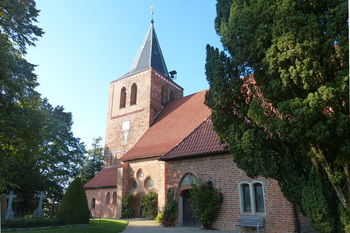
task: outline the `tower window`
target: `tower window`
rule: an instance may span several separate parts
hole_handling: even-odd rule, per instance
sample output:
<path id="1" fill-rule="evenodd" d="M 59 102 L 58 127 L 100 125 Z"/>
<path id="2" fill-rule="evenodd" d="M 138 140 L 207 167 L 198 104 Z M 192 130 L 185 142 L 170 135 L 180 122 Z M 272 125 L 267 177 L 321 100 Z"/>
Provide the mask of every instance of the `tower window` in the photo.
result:
<path id="1" fill-rule="evenodd" d="M 175 100 L 175 96 L 173 91 L 170 91 L 170 101 L 171 101 Z"/>
<path id="2" fill-rule="evenodd" d="M 130 101 L 130 105 L 135 105 L 137 101 L 137 87 L 136 83 L 133 83 L 131 87 L 131 94 Z"/>
<path id="3" fill-rule="evenodd" d="M 161 103 L 164 105 L 166 103 L 167 99 L 166 96 L 167 98 L 166 88 L 167 87 L 163 86 L 161 92 Z"/>
<path id="4" fill-rule="evenodd" d="M 121 90 L 120 99 L 120 108 L 125 108 L 126 106 L 126 89 L 124 86 Z"/>

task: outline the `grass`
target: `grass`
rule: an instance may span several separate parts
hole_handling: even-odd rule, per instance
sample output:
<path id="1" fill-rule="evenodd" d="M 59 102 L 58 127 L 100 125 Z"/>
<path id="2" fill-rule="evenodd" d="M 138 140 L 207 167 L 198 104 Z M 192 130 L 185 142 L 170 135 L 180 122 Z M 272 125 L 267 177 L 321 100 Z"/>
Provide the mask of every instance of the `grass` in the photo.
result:
<path id="1" fill-rule="evenodd" d="M 103 219 L 101 221 L 101 225 L 99 219 L 95 219 L 93 224 L 91 224 L 88 226 L 67 227 L 61 228 L 56 228 L 37 230 L 28 230 L 25 232 L 34 233 L 86 233 L 113 233 L 122 232 L 125 227 L 127 226 L 128 222 L 126 221 L 117 220 Z M 5 231 L 8 233 L 15 233 L 22 232 L 24 231 Z"/>

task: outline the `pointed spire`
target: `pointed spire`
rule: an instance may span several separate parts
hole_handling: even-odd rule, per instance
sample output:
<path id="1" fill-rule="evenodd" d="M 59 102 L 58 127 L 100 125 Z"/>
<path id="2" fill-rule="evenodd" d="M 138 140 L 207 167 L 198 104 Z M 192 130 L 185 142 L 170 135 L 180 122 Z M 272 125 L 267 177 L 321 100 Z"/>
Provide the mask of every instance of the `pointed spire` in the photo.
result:
<path id="1" fill-rule="evenodd" d="M 147 69 L 152 68 L 156 70 L 164 76 L 169 78 L 169 75 L 161 49 L 158 40 L 154 27 L 154 22 L 152 18 L 150 27 L 142 44 L 127 74 L 121 77 L 122 78 L 142 71 Z"/>

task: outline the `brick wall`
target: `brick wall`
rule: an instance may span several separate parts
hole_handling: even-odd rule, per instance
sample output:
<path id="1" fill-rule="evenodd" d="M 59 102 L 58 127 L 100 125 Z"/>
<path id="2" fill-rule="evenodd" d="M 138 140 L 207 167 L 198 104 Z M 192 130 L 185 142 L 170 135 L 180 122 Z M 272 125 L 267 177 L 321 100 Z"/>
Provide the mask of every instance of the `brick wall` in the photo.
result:
<path id="1" fill-rule="evenodd" d="M 85 189 L 88 201 L 89 207 L 91 211 L 93 216 L 100 216 L 104 218 L 116 218 L 117 216 L 117 203 L 113 201 L 113 196 L 114 192 L 117 192 L 117 188 L 101 188 L 97 189 Z M 110 201 L 108 205 L 106 202 L 107 192 L 108 193 L 110 194 Z M 92 208 L 92 199 L 95 198 L 95 208 Z"/>
<path id="2" fill-rule="evenodd" d="M 135 198 L 139 197 L 142 193 L 146 194 L 151 191 L 158 193 L 158 208 L 163 209 L 165 202 L 165 162 L 156 160 L 160 157 L 152 158 L 134 161 L 130 161 L 125 169 L 123 177 L 123 197 L 127 193 L 131 193 Z M 147 188 L 147 180 L 151 177 L 154 181 L 154 188 Z M 132 187 L 132 182 L 134 179 L 137 183 L 137 187 L 135 188 Z M 144 172 L 144 177 L 140 179 L 139 174 L 140 170 Z M 134 217 L 139 217 L 138 215 Z M 136 209 L 133 211 L 137 211 Z"/>
<path id="3" fill-rule="evenodd" d="M 179 187 L 183 177 L 190 172 L 204 181 L 210 180 L 213 182 L 213 186 L 217 188 L 222 192 L 224 199 L 217 219 L 214 223 L 214 228 L 225 229 L 233 229 L 235 221 L 242 215 L 239 194 L 239 183 L 257 181 L 261 182 L 263 185 L 265 204 L 265 213 L 261 214 L 265 218 L 264 230 L 267 232 L 295 232 L 295 218 L 292 204 L 285 199 L 282 194 L 278 185 L 277 181 L 260 177 L 252 179 L 247 176 L 244 171 L 238 168 L 233 161 L 230 154 L 223 155 L 207 156 L 189 159 L 185 159 L 167 162 L 167 188 L 173 188 L 180 197 L 182 189 Z"/>
<path id="4" fill-rule="evenodd" d="M 151 68 L 147 70 L 125 78 L 111 82 L 109 90 L 109 99 L 106 130 L 104 166 L 112 166 L 121 164 L 119 158 L 132 148 L 149 127 L 152 122 L 162 108 L 161 97 L 161 90 L 164 85 L 167 91 L 167 100 L 170 100 L 170 92 L 173 92 L 175 98 L 181 98 L 184 90 L 172 81 L 164 77 Z M 131 87 L 134 83 L 137 85 L 137 99 L 135 105 L 130 105 Z M 124 146 L 124 136 L 125 132 L 122 131 L 122 126 L 125 121 L 130 121 L 130 128 L 127 133 L 127 140 Z M 126 105 L 124 108 L 120 108 L 121 91 L 124 86 L 126 89 Z"/>

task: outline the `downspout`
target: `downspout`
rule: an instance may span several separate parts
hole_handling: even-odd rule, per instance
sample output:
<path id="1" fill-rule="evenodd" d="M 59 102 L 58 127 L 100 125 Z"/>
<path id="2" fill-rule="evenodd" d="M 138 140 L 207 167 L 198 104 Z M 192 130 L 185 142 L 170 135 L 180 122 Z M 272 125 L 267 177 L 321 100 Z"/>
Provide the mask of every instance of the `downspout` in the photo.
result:
<path id="1" fill-rule="evenodd" d="M 296 206 L 294 203 L 293 206 L 295 217 L 295 222 L 297 233 L 301 233 L 301 230 L 299 218 Z"/>

